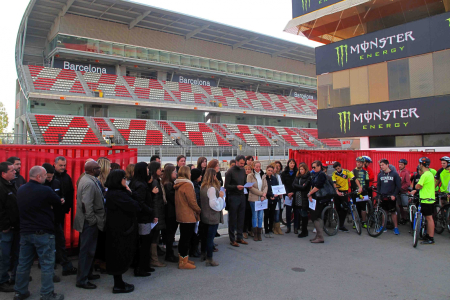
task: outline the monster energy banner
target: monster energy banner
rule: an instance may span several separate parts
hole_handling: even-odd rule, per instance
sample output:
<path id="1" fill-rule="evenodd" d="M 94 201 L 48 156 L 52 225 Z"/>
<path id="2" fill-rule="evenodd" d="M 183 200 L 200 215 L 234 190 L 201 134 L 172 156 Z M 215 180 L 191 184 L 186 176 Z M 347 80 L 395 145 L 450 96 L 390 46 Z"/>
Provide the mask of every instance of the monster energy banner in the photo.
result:
<path id="1" fill-rule="evenodd" d="M 355 137 L 376 136 L 405 135 L 435 133 L 446 133 L 450 132 L 450 121 L 448 117 L 448 112 L 450 112 L 450 96 L 443 96 L 441 97 L 431 97 L 397 101 L 370 104 L 356 105 L 344 107 L 318 110 L 318 130 L 319 138 L 338 138 Z"/>
<path id="2" fill-rule="evenodd" d="M 315 48 L 316 61 L 316 74 L 318 75 L 392 60 L 418 55 L 450 48 L 450 13 L 445 13 L 436 16 L 405 24 L 368 34 Z"/>
<path id="3" fill-rule="evenodd" d="M 342 1 L 344 0 L 292 0 L 292 4 L 293 18 L 295 18 L 323 8 Z"/>

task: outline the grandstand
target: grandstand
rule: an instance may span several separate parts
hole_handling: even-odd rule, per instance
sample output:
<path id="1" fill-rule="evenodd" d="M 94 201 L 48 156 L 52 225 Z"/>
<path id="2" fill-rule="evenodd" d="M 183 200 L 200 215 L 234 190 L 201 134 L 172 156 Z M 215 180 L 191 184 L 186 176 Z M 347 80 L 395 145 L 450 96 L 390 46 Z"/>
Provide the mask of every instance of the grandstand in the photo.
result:
<path id="1" fill-rule="evenodd" d="M 63 2 L 56 0 L 37 0 L 30 2 L 21 24 L 16 45 L 16 62 L 19 86 L 17 90 L 15 132 L 28 135 L 29 139 L 17 137 L 15 142 L 39 144 L 126 145 L 137 147 L 141 157 L 150 154 L 170 155 L 210 153 L 217 156 L 245 151 L 261 155 L 286 155 L 289 149 L 342 149 L 341 141 L 318 139 L 316 126 L 317 106 L 314 50 L 309 47 L 221 24 L 127 1 L 117 1 L 112 5 L 108 1 L 100 0 L 88 4 L 82 0 Z"/>

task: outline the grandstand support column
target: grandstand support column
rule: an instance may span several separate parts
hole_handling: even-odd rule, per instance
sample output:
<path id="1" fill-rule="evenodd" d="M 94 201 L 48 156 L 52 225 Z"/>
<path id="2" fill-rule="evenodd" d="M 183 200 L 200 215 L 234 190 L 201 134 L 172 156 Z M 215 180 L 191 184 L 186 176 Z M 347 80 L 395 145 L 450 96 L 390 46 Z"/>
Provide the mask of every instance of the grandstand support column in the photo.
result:
<path id="1" fill-rule="evenodd" d="M 162 81 L 167 81 L 167 72 L 159 71 L 157 71 L 157 80 Z"/>
<path id="2" fill-rule="evenodd" d="M 254 156 L 256 159 L 257 155 L 257 150 L 255 146 L 254 152 Z"/>
<path id="3" fill-rule="evenodd" d="M 232 150 L 231 148 L 232 151 L 231 156 L 233 160 L 234 152 L 234 148 L 232 146 Z"/>

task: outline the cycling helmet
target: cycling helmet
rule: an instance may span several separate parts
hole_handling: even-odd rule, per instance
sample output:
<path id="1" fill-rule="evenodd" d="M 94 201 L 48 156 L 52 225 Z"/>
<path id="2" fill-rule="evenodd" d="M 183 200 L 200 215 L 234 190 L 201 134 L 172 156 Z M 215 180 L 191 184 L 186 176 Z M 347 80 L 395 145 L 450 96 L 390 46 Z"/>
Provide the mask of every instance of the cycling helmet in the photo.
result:
<path id="1" fill-rule="evenodd" d="M 440 161 L 446 161 L 449 165 L 450 163 L 450 157 L 446 156 L 445 156 L 441 158 L 440 157 Z"/>
<path id="2" fill-rule="evenodd" d="M 367 162 L 372 163 L 372 159 L 368 156 L 362 156 L 365 160 Z"/>
<path id="3" fill-rule="evenodd" d="M 421 157 L 419 160 L 419 164 L 420 164 L 427 168 L 430 166 L 431 162 L 429 158 L 427 157 Z"/>
<path id="4" fill-rule="evenodd" d="M 364 162 L 367 160 L 362 156 L 360 156 L 356 158 L 356 161 L 359 162 Z"/>
<path id="5" fill-rule="evenodd" d="M 405 165 L 409 164 L 408 163 L 406 159 L 401 159 L 400 158 L 399 163 L 403 163 Z"/>

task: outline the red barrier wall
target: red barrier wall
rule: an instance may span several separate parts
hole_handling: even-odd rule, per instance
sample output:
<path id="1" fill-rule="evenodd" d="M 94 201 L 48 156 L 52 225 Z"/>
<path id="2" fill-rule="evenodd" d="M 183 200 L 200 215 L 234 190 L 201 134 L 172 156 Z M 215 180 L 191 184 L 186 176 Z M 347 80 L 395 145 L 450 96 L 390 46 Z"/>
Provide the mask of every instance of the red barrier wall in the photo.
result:
<path id="1" fill-rule="evenodd" d="M 4 161 L 11 156 L 15 156 L 20 158 L 22 163 L 21 174 L 28 182 L 28 172 L 34 165 L 41 165 L 46 162 L 53 164 L 54 160 L 57 156 L 64 156 L 67 160 L 67 164 L 66 168 L 68 173 L 71 177 L 75 188 L 75 184 L 80 175 L 84 172 L 84 166 L 86 159 L 91 158 L 96 159 L 100 157 L 107 157 L 113 162 L 120 164 L 122 169 L 125 169 L 128 164 L 137 162 L 137 149 L 130 149 L 126 146 L 103 147 L 81 146 L 67 146 L 25 145 L 0 145 L 0 162 Z M 78 232 L 72 229 L 72 224 L 76 211 L 76 191 L 75 189 L 74 201 L 74 209 L 66 216 L 64 229 L 66 238 L 66 247 L 70 248 L 78 246 Z"/>
<path id="2" fill-rule="evenodd" d="M 319 160 L 328 165 L 332 165 L 334 161 L 339 161 L 345 169 L 353 170 L 356 165 L 355 161 L 356 157 L 366 155 L 372 158 L 373 162 L 371 166 L 377 175 L 379 171 L 378 161 L 383 158 L 389 159 L 387 160 L 398 169 L 398 161 L 405 158 L 408 162 L 407 168 L 411 173 L 416 171 L 416 166 L 417 168 L 419 158 L 425 156 L 431 160 L 431 167 L 437 170 L 441 168 L 441 163 L 439 159 L 444 156 L 450 156 L 450 153 L 444 152 L 404 152 L 382 151 L 354 151 L 350 150 L 344 151 L 321 151 L 299 150 L 289 150 L 289 158 L 294 158 L 297 163 L 304 162 L 310 167 L 312 162 L 316 160 Z"/>

